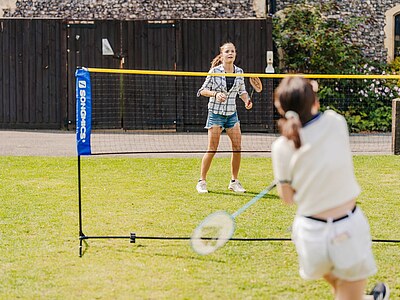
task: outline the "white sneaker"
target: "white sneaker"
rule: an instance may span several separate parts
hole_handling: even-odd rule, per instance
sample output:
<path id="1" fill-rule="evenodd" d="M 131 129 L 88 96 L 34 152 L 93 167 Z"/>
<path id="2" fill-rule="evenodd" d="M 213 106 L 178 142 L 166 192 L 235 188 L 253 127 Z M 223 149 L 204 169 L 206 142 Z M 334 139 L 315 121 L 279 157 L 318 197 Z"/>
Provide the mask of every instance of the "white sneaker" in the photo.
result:
<path id="1" fill-rule="evenodd" d="M 239 180 L 236 179 L 235 181 L 231 181 L 229 184 L 228 189 L 238 193 L 245 193 L 246 191 L 242 186 Z"/>
<path id="2" fill-rule="evenodd" d="M 208 193 L 207 186 L 207 184 L 205 180 L 199 180 L 196 186 L 196 188 L 199 194 L 200 193 Z"/>

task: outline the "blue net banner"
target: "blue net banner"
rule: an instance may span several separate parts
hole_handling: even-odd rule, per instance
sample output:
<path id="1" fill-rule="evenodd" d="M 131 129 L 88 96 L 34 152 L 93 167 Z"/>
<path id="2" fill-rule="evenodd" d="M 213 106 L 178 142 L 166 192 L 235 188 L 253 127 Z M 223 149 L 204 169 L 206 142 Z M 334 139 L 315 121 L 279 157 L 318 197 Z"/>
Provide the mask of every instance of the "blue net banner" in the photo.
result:
<path id="1" fill-rule="evenodd" d="M 91 139 L 92 98 L 90 78 L 90 72 L 86 69 L 82 68 L 77 70 L 75 74 L 76 80 L 76 132 L 77 154 L 80 155 L 91 155 L 91 148 L 90 137 Z"/>

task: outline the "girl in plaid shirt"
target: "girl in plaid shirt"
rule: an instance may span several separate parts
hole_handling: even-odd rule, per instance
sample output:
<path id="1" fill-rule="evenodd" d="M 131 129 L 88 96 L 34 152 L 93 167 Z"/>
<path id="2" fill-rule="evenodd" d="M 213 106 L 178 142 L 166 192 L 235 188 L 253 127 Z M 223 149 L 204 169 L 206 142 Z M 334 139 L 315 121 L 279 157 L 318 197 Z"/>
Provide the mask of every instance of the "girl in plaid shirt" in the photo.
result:
<path id="1" fill-rule="evenodd" d="M 231 180 L 227 188 L 235 192 L 246 192 L 238 179 L 241 157 L 241 135 L 240 122 L 237 115 L 236 104 L 236 97 L 239 96 L 245 105 L 246 109 L 252 109 L 252 102 L 245 88 L 244 78 L 240 76 L 225 76 L 224 73 L 234 73 L 239 74 L 244 73 L 242 69 L 234 65 L 236 54 L 236 49 L 233 43 L 225 43 L 220 48 L 220 53 L 212 60 L 209 74 L 218 73 L 222 76 L 215 76 L 209 75 L 198 92 L 197 96 L 209 97 L 208 110 L 208 116 L 205 128 L 208 130 L 208 146 L 207 151 L 203 157 L 201 167 L 201 174 L 196 188 L 199 193 L 207 193 L 206 177 L 219 144 L 221 133 L 225 129 L 227 134 L 231 141 L 232 148 L 231 171 Z"/>

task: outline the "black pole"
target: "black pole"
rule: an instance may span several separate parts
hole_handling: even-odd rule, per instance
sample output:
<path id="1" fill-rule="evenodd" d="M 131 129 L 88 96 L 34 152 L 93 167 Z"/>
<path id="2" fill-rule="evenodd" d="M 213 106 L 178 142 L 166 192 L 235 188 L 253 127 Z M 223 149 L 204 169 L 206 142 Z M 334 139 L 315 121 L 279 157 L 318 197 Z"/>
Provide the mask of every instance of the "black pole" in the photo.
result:
<path id="1" fill-rule="evenodd" d="M 78 155 L 77 163 L 78 171 L 78 199 L 79 219 L 79 242 L 80 240 L 79 247 L 79 256 L 82 257 L 82 244 L 84 237 L 82 226 L 82 213 L 81 194 L 81 170 L 80 155 Z"/>

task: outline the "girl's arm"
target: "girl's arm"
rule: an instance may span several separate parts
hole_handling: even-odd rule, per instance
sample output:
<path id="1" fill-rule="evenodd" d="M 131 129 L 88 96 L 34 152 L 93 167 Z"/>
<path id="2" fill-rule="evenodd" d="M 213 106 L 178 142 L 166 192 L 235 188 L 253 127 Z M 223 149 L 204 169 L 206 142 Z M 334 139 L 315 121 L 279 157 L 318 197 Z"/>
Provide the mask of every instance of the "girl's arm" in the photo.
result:
<path id="1" fill-rule="evenodd" d="M 293 143 L 286 138 L 281 136 L 273 142 L 271 149 L 271 155 L 273 167 L 273 171 L 275 179 L 277 183 L 277 188 L 278 194 L 285 204 L 294 204 L 294 197 L 295 191 L 291 184 L 292 177 L 290 163 L 294 153 L 295 149 Z"/>
<path id="2" fill-rule="evenodd" d="M 239 96 L 245 104 L 245 108 L 247 109 L 251 109 L 253 104 L 252 103 L 252 102 L 247 92 L 242 93 L 240 96 Z"/>
<path id="3" fill-rule="evenodd" d="M 251 109 L 253 105 L 248 93 L 246 90 L 244 78 L 242 77 L 238 77 L 237 79 L 239 83 L 239 96 L 244 103 L 246 109 Z M 243 73 L 243 70 L 239 68 L 238 68 L 234 70 L 238 73 Z"/>
<path id="4" fill-rule="evenodd" d="M 204 96 L 205 97 L 216 97 L 218 93 L 221 93 L 217 91 L 213 91 L 208 89 L 204 89 L 200 91 L 200 95 Z"/>
<path id="5" fill-rule="evenodd" d="M 278 182 L 277 187 L 278 194 L 283 201 L 284 203 L 289 205 L 294 204 L 294 200 L 293 198 L 295 191 L 289 183 L 279 183 Z"/>

